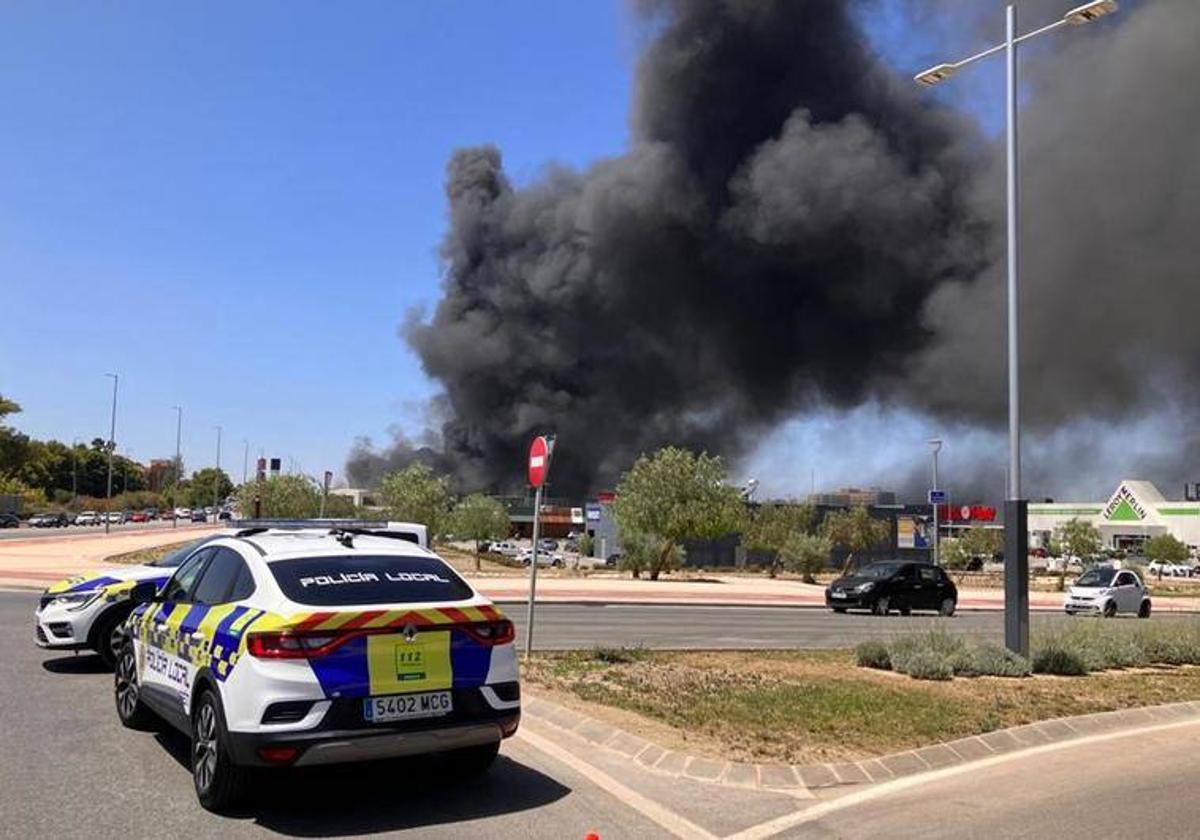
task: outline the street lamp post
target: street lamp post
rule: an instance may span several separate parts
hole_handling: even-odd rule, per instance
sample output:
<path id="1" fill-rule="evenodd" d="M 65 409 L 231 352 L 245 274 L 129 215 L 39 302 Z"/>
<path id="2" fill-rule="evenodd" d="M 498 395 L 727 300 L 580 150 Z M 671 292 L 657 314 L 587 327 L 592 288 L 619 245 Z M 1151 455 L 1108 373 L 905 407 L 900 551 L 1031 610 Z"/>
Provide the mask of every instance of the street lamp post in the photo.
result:
<path id="1" fill-rule="evenodd" d="M 215 427 L 217 432 L 216 459 L 216 473 L 214 477 L 214 521 L 216 521 L 217 511 L 219 507 L 220 483 L 220 478 L 221 474 L 220 467 L 220 457 L 221 443 L 222 427 L 219 425 Z"/>
<path id="2" fill-rule="evenodd" d="M 944 81 L 966 66 L 1001 51 L 1006 53 L 1006 114 L 1007 284 L 1009 457 L 1007 498 L 1005 502 L 1005 641 L 1008 649 L 1025 656 L 1029 653 L 1028 560 L 1027 500 L 1023 500 L 1020 475 L 1019 348 L 1019 282 L 1017 114 L 1017 81 L 1016 48 L 1018 44 L 1066 25 L 1082 25 L 1117 11 L 1117 0 L 1092 0 L 1065 13 L 1060 20 L 1020 36 L 1016 36 L 1016 11 L 1014 5 L 1007 5 L 1005 42 L 957 62 L 938 64 L 916 75 L 914 81 L 929 87 Z"/>
<path id="3" fill-rule="evenodd" d="M 176 447 L 175 461 L 173 473 L 172 516 L 172 527 L 177 529 L 178 519 L 177 515 L 178 505 L 178 497 L 177 499 L 179 481 L 181 476 L 181 426 L 183 409 L 179 406 L 172 407 L 177 413 L 177 424 Z"/>
<path id="4" fill-rule="evenodd" d="M 249 442 L 248 440 L 244 440 L 244 450 L 242 484 L 246 484 L 248 475 L 248 464 Z"/>
<path id="5" fill-rule="evenodd" d="M 78 495 L 77 482 L 78 452 L 77 448 L 79 443 L 79 438 L 74 438 L 72 442 L 72 497 L 71 508 L 74 513 L 76 511 L 77 499 Z"/>
<path id="6" fill-rule="evenodd" d="M 115 447 L 115 428 L 119 375 L 114 373 L 106 373 L 105 376 L 113 379 L 113 388 L 110 431 L 110 437 L 108 443 L 107 483 L 105 521 L 105 534 L 110 533 L 110 523 L 113 471 L 113 455 Z"/>
<path id="7" fill-rule="evenodd" d="M 940 541 L 939 518 L 939 504 L 935 502 L 931 505 L 933 514 L 933 559 L 934 565 L 940 565 Z M 938 456 L 942 443 L 941 439 L 934 438 L 928 441 L 932 454 L 932 490 L 937 491 L 939 487 L 938 472 Z"/>

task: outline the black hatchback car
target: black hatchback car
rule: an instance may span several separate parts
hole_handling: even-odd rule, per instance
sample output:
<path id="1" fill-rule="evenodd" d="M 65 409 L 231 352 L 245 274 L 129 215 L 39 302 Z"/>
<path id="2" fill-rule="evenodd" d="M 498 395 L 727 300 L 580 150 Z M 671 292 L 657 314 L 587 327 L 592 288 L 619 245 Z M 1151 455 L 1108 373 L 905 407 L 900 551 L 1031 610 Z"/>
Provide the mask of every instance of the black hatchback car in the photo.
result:
<path id="1" fill-rule="evenodd" d="M 914 610 L 934 611 L 944 616 L 954 615 L 957 605 L 957 588 L 943 569 L 929 564 L 904 561 L 884 561 L 870 564 L 845 577 L 833 581 L 825 591 L 826 606 L 839 614 L 851 609 L 866 609 L 877 615 L 886 615 L 893 610 L 907 616 Z"/>

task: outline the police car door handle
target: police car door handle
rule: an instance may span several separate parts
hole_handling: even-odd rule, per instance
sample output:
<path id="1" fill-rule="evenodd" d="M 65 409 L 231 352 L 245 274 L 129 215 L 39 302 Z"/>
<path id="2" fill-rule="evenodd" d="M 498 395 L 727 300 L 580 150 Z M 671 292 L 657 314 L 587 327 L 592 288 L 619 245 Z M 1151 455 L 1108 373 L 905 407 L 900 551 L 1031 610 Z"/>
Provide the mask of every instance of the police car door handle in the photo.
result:
<path id="1" fill-rule="evenodd" d="M 161 632 L 165 632 L 168 628 L 168 626 L 165 622 L 156 624 L 156 629 Z"/>
<path id="2" fill-rule="evenodd" d="M 190 633 L 190 639 L 193 641 L 202 641 L 207 637 L 202 633 L 198 632 Z"/>

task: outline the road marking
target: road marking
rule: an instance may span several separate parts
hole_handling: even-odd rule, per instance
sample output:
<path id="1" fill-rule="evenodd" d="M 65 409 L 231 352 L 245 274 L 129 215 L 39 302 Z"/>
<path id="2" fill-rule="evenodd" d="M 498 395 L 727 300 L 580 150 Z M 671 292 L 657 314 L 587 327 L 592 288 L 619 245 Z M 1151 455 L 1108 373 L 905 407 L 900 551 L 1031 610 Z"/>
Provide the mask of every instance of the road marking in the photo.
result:
<path id="1" fill-rule="evenodd" d="M 987 757 L 976 761 L 890 781 L 806 809 L 781 816 L 728 836 L 723 840 L 763 840 L 788 829 L 817 821 L 831 814 L 896 793 L 956 776 L 1016 760 L 1075 747 L 1184 727 L 1200 725 L 1200 719 L 1192 719 L 1109 733 L 1101 733 L 1065 741 L 1040 745 L 1021 750 Z"/>
<path id="2" fill-rule="evenodd" d="M 607 774 L 545 738 L 522 728 L 516 736 L 541 752 L 566 765 L 609 794 L 678 837 L 700 840 L 719 840 L 715 835 L 612 778 Z"/>

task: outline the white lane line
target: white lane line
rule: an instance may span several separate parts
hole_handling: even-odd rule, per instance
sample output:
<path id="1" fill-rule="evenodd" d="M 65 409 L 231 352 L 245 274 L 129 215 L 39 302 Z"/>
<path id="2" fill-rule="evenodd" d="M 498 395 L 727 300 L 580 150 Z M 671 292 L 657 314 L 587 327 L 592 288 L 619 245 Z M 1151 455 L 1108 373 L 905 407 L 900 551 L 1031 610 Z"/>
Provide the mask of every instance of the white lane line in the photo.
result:
<path id="1" fill-rule="evenodd" d="M 1200 720 L 1192 719 L 1109 733 L 1101 733 L 1065 741 L 1031 747 L 1026 749 L 992 756 L 969 763 L 945 768 L 882 783 L 855 793 L 767 821 L 726 837 L 724 840 L 763 840 L 786 830 L 817 821 L 830 814 L 872 801 L 895 793 L 935 782 L 962 774 L 1029 757 L 1070 748 L 1200 724 Z"/>
<path id="2" fill-rule="evenodd" d="M 716 836 L 692 822 L 635 791 L 549 740 L 522 727 L 515 737 L 521 739 L 539 751 L 566 765 L 595 785 L 678 837 L 701 840 L 719 840 Z"/>

